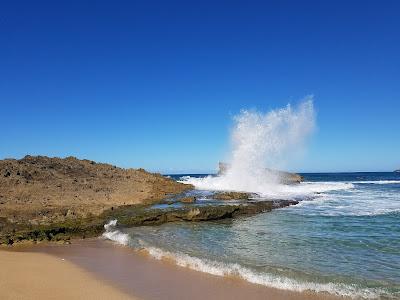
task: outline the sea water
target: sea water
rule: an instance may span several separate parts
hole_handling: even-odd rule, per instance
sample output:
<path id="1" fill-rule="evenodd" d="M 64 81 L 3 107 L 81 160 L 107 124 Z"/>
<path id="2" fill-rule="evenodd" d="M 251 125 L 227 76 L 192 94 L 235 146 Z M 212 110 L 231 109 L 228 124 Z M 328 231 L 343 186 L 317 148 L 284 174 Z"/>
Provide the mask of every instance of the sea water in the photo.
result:
<path id="1" fill-rule="evenodd" d="M 298 205 L 253 216 L 221 221 L 192 223 L 186 222 L 122 229 L 116 230 L 111 223 L 105 232 L 108 238 L 138 249 L 145 249 L 156 259 L 168 258 L 178 265 L 220 276 L 236 276 L 253 283 L 287 290 L 324 292 L 356 298 L 367 298 L 396 299 L 400 298 L 400 173 L 325 173 L 323 174 L 303 174 L 306 181 L 298 185 L 280 187 L 280 198 L 300 200 Z M 173 177 L 181 181 L 198 184 L 210 179 L 203 175 L 179 175 Z M 209 195 L 209 191 L 197 189 L 198 202 L 204 201 L 200 195 Z M 262 197 L 277 197 L 276 192 Z"/>
<path id="2" fill-rule="evenodd" d="M 316 115 L 312 96 L 307 96 L 298 106 L 289 105 L 265 112 L 253 110 L 243 110 L 234 117 L 230 138 L 231 150 L 224 161 L 228 163 L 228 169 L 221 175 L 185 175 L 173 176 L 176 180 L 194 185 L 196 189 L 197 205 L 208 202 L 211 191 L 222 190 L 245 191 L 259 194 L 259 199 L 291 199 L 301 201 L 298 205 L 253 216 L 215 222 L 177 223 L 117 230 L 115 220 L 106 226 L 105 237 L 135 248 L 145 249 L 156 259 L 167 258 L 178 265 L 220 276 L 236 276 L 250 282 L 282 289 L 323 292 L 358 298 L 400 298 L 400 173 L 346 173 L 304 174 L 305 181 L 299 184 L 284 185 L 276 172 L 269 170 L 274 169 L 286 170 L 301 158 L 301 153 L 316 127 Z"/>

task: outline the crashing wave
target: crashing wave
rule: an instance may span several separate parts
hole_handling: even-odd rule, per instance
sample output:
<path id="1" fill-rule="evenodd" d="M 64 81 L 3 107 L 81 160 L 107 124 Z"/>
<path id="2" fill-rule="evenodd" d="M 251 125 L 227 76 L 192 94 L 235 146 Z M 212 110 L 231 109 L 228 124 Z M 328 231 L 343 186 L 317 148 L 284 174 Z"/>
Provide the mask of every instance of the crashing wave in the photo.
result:
<path id="1" fill-rule="evenodd" d="M 134 242 L 128 235 L 116 229 L 117 220 L 112 220 L 104 226 L 106 230 L 103 237 L 123 245 L 132 245 L 136 244 L 141 245 L 141 250 L 145 251 L 152 257 L 158 260 L 166 260 L 171 261 L 178 266 L 183 267 L 217 276 L 231 276 L 238 277 L 251 283 L 258 284 L 279 289 L 288 290 L 299 292 L 309 291 L 318 292 L 326 292 L 334 295 L 347 297 L 373 299 L 386 292 L 380 289 L 366 288 L 362 288 L 355 285 L 350 285 L 335 283 L 322 283 L 302 281 L 278 275 L 266 273 L 260 273 L 236 263 L 227 263 L 191 256 L 180 252 L 174 253 L 155 247 L 146 245 L 143 241 Z"/>
<path id="2" fill-rule="evenodd" d="M 112 241 L 114 241 L 120 244 L 124 245 L 128 245 L 130 239 L 128 234 L 123 233 L 120 231 L 116 229 L 117 221 L 118 220 L 112 220 L 108 223 L 104 225 L 105 231 L 102 235 L 102 237 Z"/>

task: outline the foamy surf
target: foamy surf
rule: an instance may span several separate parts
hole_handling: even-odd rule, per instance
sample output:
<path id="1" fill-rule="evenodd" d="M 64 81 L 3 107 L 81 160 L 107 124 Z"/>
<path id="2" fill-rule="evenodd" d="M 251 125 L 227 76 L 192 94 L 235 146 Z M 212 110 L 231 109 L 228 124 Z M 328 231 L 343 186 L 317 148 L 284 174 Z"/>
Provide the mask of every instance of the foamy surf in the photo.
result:
<path id="1" fill-rule="evenodd" d="M 350 216 L 357 217 L 368 216 L 372 217 L 374 216 L 398 214 L 400 213 L 400 201 L 396 200 L 396 192 L 377 193 L 373 191 L 367 191 L 356 189 L 349 191 L 345 194 L 323 194 L 311 199 L 304 199 L 297 205 L 289 209 L 296 211 L 301 211 L 301 214 L 311 216 Z"/>
<path id="2" fill-rule="evenodd" d="M 353 184 L 376 184 L 380 185 L 391 184 L 400 184 L 400 180 L 377 180 L 373 181 L 352 181 Z"/>
<path id="3" fill-rule="evenodd" d="M 116 242 L 122 245 L 128 245 L 130 239 L 128 234 L 126 234 L 121 232 L 115 228 L 117 224 L 117 220 L 112 220 L 105 224 L 104 227 L 105 231 L 102 235 L 103 238 Z"/>
<path id="4" fill-rule="evenodd" d="M 256 193 L 263 197 L 287 199 L 299 198 L 313 196 L 316 194 L 333 191 L 346 190 L 354 188 L 354 184 L 350 182 L 303 182 L 299 184 L 290 185 L 278 184 L 270 184 L 267 182 L 263 185 L 261 184 L 253 188 L 239 187 L 227 185 L 224 178 L 220 176 L 214 176 L 210 175 L 202 178 L 185 176 L 178 181 L 182 183 L 192 184 L 197 190 L 218 191 L 235 191 Z"/>
<path id="5" fill-rule="evenodd" d="M 350 285 L 334 283 L 325 283 L 307 282 L 273 274 L 261 273 L 236 263 L 229 263 L 208 259 L 196 257 L 180 252 L 175 253 L 161 249 L 161 248 L 148 245 L 142 240 L 135 241 L 127 234 L 122 232 L 115 228 L 118 220 L 112 220 L 104 226 L 106 230 L 102 237 L 123 245 L 137 245 L 136 250 L 146 251 L 152 258 L 159 260 L 167 260 L 174 263 L 178 266 L 183 267 L 217 276 L 237 277 L 248 282 L 274 288 L 299 292 L 303 292 L 307 291 L 329 293 L 333 295 L 355 298 L 373 299 L 378 297 L 385 292 L 379 289 L 369 288 L 364 288 L 354 285 Z"/>
<path id="6" fill-rule="evenodd" d="M 305 282 L 285 277 L 264 273 L 259 273 L 238 264 L 226 263 L 195 257 L 182 253 L 173 253 L 154 247 L 144 247 L 144 250 L 152 257 L 159 260 L 165 259 L 173 262 L 178 266 L 183 267 L 217 276 L 234 277 L 240 278 L 251 283 L 257 284 L 279 289 L 300 292 L 310 291 L 315 292 L 329 293 L 333 295 L 357 298 L 374 299 L 384 292 L 378 289 L 363 289 L 359 287 L 350 285 L 331 283 L 323 283 Z"/>

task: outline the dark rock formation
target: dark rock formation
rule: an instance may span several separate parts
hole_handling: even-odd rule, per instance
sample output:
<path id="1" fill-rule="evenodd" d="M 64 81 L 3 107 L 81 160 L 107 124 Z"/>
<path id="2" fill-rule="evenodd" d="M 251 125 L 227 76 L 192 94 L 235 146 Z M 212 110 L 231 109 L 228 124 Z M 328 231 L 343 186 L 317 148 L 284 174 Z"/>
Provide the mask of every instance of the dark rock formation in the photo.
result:
<path id="1" fill-rule="evenodd" d="M 193 222 L 216 220 L 254 215 L 259 213 L 271 211 L 272 209 L 281 208 L 299 203 L 297 201 L 281 200 L 275 201 L 246 201 L 237 205 L 185 205 L 178 208 L 172 207 L 162 209 L 153 207 L 146 205 L 134 205 L 122 206 L 104 211 L 101 215 L 83 219 L 48 225 L 37 226 L 24 224 L 10 224 L 6 219 L 0 219 L 0 244 L 12 244 L 16 242 L 26 241 L 68 241 L 72 238 L 82 238 L 98 236 L 103 230 L 104 224 L 113 219 L 117 219 L 119 224 L 123 226 L 135 226 L 158 225 L 168 222 L 188 221 Z"/>
<path id="2" fill-rule="evenodd" d="M 226 191 L 223 192 L 218 192 L 214 194 L 211 196 L 213 199 L 220 200 L 247 200 L 253 196 L 255 195 L 251 193 L 242 192 Z"/>
<path id="3" fill-rule="evenodd" d="M 167 222 L 188 221 L 204 221 L 217 220 L 242 216 L 248 216 L 268 211 L 278 208 L 282 208 L 290 205 L 294 205 L 298 203 L 297 201 L 283 200 L 269 201 L 250 201 L 235 205 L 201 205 L 186 206 L 177 208 L 159 209 L 155 209 L 144 207 L 140 208 L 136 207 L 121 207 L 114 211 L 103 214 L 107 220 L 117 219 L 119 224 L 126 226 L 160 225 Z"/>

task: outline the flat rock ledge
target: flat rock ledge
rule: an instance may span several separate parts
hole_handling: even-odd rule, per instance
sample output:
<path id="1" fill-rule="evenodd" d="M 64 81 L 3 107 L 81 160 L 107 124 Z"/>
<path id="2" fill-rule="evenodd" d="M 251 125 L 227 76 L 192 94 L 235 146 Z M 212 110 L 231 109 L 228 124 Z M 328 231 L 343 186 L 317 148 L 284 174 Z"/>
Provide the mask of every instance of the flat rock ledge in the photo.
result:
<path id="1" fill-rule="evenodd" d="M 259 195 L 252 193 L 243 192 L 229 191 L 223 191 L 221 192 L 217 192 L 211 196 L 213 199 L 220 200 L 228 201 L 231 200 L 248 200 L 252 198 L 252 197 L 256 197 Z"/>
<path id="2" fill-rule="evenodd" d="M 0 244 L 6 244 L 11 245 L 15 243 L 27 241 L 31 242 L 48 241 L 55 241 L 67 243 L 73 238 L 81 238 L 94 237 L 100 235 L 104 230 L 104 224 L 116 218 L 120 226 L 135 226 L 158 225 L 169 222 L 177 222 L 182 221 L 195 222 L 217 220 L 239 217 L 248 216 L 270 211 L 273 209 L 286 207 L 290 205 L 295 205 L 299 201 L 288 200 L 249 201 L 232 205 L 187 205 L 180 207 L 156 208 L 152 206 L 144 205 L 129 205 L 107 210 L 100 215 L 82 219 L 78 219 L 55 224 L 34 226 L 35 225 L 11 224 L 4 219 L 0 219 Z"/>
<path id="3" fill-rule="evenodd" d="M 298 201 L 287 200 L 267 201 L 250 201 L 235 205 L 214 205 L 192 206 L 185 206 L 180 208 L 162 209 L 131 209 L 122 207 L 109 214 L 109 218 L 110 220 L 114 218 L 118 220 L 118 223 L 124 226 L 134 226 L 157 225 L 169 222 L 188 221 L 194 222 L 218 220 L 243 216 L 250 216 L 264 212 L 268 212 L 273 209 L 286 207 L 290 205 L 298 204 Z"/>

